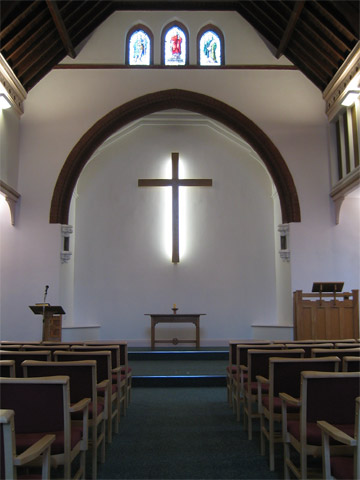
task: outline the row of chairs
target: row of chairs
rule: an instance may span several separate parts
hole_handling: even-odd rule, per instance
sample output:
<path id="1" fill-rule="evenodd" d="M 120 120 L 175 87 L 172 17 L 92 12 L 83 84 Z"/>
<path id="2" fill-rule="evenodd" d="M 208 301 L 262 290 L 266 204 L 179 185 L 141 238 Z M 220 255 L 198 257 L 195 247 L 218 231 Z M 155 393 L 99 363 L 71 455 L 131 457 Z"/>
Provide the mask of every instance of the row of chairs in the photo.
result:
<path id="1" fill-rule="evenodd" d="M 315 375 L 336 376 L 352 376 L 352 382 L 356 385 L 355 396 L 359 396 L 359 381 L 360 347 L 351 353 L 355 356 L 342 355 L 342 359 L 326 348 L 321 349 L 320 356 L 315 358 L 311 356 L 311 350 L 315 342 L 308 342 L 304 345 L 297 343 L 287 345 L 276 343 L 265 342 L 236 345 L 237 355 L 237 366 L 229 365 L 227 369 L 231 376 L 231 387 L 228 380 L 228 398 L 236 414 L 237 419 L 240 420 L 240 404 L 243 408 L 244 425 L 248 432 L 248 437 L 252 440 L 252 422 L 254 418 L 260 418 L 261 443 L 260 447 L 261 453 L 265 454 L 266 440 L 269 445 L 269 466 L 272 471 L 275 467 L 274 443 L 284 442 L 285 476 L 289 479 L 289 468 L 299 478 L 307 478 L 306 465 L 303 458 L 298 469 L 292 461 L 288 446 L 292 442 L 297 446 L 296 440 L 284 431 L 284 426 L 290 421 L 298 422 L 301 412 L 301 402 L 296 405 L 292 404 L 285 406 L 280 396 L 285 391 L 289 398 L 296 398 L 299 403 L 303 393 L 303 372 L 311 373 L 320 372 Z M 352 409 L 347 404 L 347 412 L 352 414 L 352 418 L 347 419 L 352 426 L 352 438 L 354 438 L 354 411 L 355 399 L 354 395 L 348 395 L 348 401 L 353 402 Z M 334 349 L 337 354 L 344 354 L 347 348 L 340 348 Z M 342 368 L 355 371 L 345 373 L 341 372 Z M 282 425 L 283 430 L 275 429 L 276 424 Z M 321 444 L 321 431 L 317 429 L 318 436 Z M 321 420 L 331 420 L 325 417 Z M 343 367 L 340 365 L 343 358 Z M 299 449 L 302 453 L 305 449 Z"/>
<path id="2" fill-rule="evenodd" d="M 26 346 L 20 350 L 12 349 L 0 351 L 0 373 L 2 377 L 13 377 L 11 381 L 26 382 L 30 379 L 60 376 L 68 378 L 69 386 L 70 405 L 75 405 L 84 398 L 89 398 L 88 413 L 88 427 L 90 427 L 91 454 L 92 460 L 92 478 L 96 478 L 97 470 L 98 450 L 100 450 L 99 457 L 101 462 L 105 462 L 105 440 L 111 443 L 113 431 L 113 424 L 117 433 L 121 412 L 124 416 L 131 397 L 131 370 L 128 365 L 120 364 L 119 345 L 72 345 L 70 350 L 68 345 L 57 345 L 48 350 L 44 347 L 39 350 L 32 348 L 27 351 Z M 72 411 L 71 418 L 71 425 L 80 424 L 82 420 L 80 414 Z M 18 410 L 13 408 L 12 404 L 1 401 L 1 408 L 14 409 L 16 415 Z M 78 473 L 82 475 L 83 469 L 82 465 Z M 1 378 L 1 384 L 7 379 Z M 70 468 L 67 462 L 67 469 Z"/>
<path id="3" fill-rule="evenodd" d="M 312 341 L 300 342 L 296 341 L 283 343 L 274 341 L 262 340 L 264 341 L 247 341 L 233 340 L 229 341 L 229 362 L 227 368 L 227 395 L 230 406 L 233 400 L 233 396 L 234 378 L 240 378 L 240 370 L 241 366 L 246 366 L 247 362 L 247 350 L 250 348 L 262 348 L 278 350 L 283 349 L 300 348 L 304 350 L 304 356 L 308 357 L 325 355 L 340 354 L 341 356 L 350 355 L 357 356 L 360 351 L 360 343 L 353 339 L 340 342 L 318 341 Z M 339 348 L 343 352 L 338 352 Z M 326 351 L 321 350 L 326 348 Z"/>

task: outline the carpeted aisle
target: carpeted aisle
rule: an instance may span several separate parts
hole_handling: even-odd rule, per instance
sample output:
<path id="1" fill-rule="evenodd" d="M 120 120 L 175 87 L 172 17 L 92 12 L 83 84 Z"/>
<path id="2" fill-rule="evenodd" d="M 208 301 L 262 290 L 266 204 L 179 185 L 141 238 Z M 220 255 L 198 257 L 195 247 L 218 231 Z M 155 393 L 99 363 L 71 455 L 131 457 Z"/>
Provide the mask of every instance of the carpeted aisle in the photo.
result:
<path id="1" fill-rule="evenodd" d="M 236 422 L 234 415 L 226 402 L 226 389 L 222 387 L 142 388 L 133 388 L 132 401 L 126 416 L 121 418 L 119 434 L 114 435 L 112 444 L 107 445 L 106 461 L 104 465 L 99 464 L 98 479 L 187 479 L 283 479 L 282 471 L 269 472 L 267 456 L 262 457 L 259 452 L 259 433 L 255 430 L 254 441 L 248 441 L 247 434 L 243 429 L 242 424 Z M 277 465 L 281 470 L 283 465 Z"/>

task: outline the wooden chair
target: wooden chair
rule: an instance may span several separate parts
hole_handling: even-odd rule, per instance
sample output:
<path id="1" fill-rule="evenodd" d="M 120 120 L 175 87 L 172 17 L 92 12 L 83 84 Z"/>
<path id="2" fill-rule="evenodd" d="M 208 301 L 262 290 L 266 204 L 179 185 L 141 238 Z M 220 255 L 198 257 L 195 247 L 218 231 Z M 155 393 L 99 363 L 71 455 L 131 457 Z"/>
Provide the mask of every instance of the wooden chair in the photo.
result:
<path id="1" fill-rule="evenodd" d="M 354 408 L 355 400 L 360 394 L 360 372 L 343 372 L 331 373 L 302 371 L 301 376 L 300 398 L 295 398 L 285 393 L 279 393 L 282 400 L 282 421 L 284 452 L 284 473 L 285 479 L 290 479 L 290 470 L 298 479 L 308 479 L 308 456 L 321 458 L 322 446 L 322 438 L 321 431 L 316 421 L 326 421 L 334 424 L 350 436 L 354 436 Z M 287 407 L 291 405 L 300 408 L 300 416 L 298 420 L 287 420 Z M 337 446 L 331 444 L 331 449 L 336 453 Z M 296 461 L 296 454 L 299 458 L 298 465 Z"/>
<path id="2" fill-rule="evenodd" d="M 115 418 L 115 432 L 118 433 L 118 426 L 120 413 L 118 409 L 118 385 L 112 383 L 111 355 L 110 351 L 103 350 L 95 351 L 68 351 L 54 351 L 54 357 L 55 361 L 65 362 L 69 361 L 90 360 L 96 360 L 97 364 L 97 383 L 101 384 L 104 380 L 108 381 L 105 387 L 104 387 L 98 391 L 100 396 L 98 401 L 107 402 L 107 440 L 110 444 L 112 440 L 113 422 Z"/>
<path id="3" fill-rule="evenodd" d="M 285 348 L 289 349 L 294 348 L 300 348 L 304 349 L 305 353 L 305 357 L 311 357 L 312 355 L 312 349 L 315 348 L 319 348 L 324 349 L 329 348 L 333 348 L 333 343 L 324 343 L 326 342 L 318 343 L 311 342 L 307 343 L 287 343 L 285 344 Z"/>
<path id="4" fill-rule="evenodd" d="M 338 356 L 342 361 L 345 356 L 351 356 L 355 357 L 356 356 L 360 357 L 360 348 L 335 348 L 331 349 L 315 348 L 312 351 L 312 357 L 318 357 L 332 355 Z"/>
<path id="5" fill-rule="evenodd" d="M 229 362 L 226 368 L 227 399 L 230 406 L 234 405 L 233 404 L 233 380 L 237 373 L 237 360 L 236 362 L 237 354 L 237 345 L 250 345 L 254 347 L 256 345 L 268 345 L 272 343 L 266 340 L 262 341 L 258 341 L 254 340 L 255 341 L 237 340 L 229 340 Z"/>
<path id="6" fill-rule="evenodd" d="M 13 360 L 0 360 L 0 377 L 15 377 L 15 361 Z"/>
<path id="7" fill-rule="evenodd" d="M 259 397 L 258 402 L 260 416 L 261 432 L 261 454 L 265 456 L 265 440 L 269 441 L 269 467 L 272 472 L 275 467 L 275 443 L 282 442 L 281 430 L 275 430 L 275 424 L 281 425 L 282 416 L 281 407 L 280 392 L 285 392 L 293 397 L 298 398 L 300 395 L 300 375 L 303 370 L 333 371 L 334 372 L 339 370 L 341 363 L 339 357 L 303 358 L 271 357 L 269 360 L 269 372 L 267 378 L 260 375 L 257 376 Z M 298 407 L 294 407 L 287 410 L 288 418 L 298 418 L 300 409 Z M 263 396 L 261 386 L 266 384 L 270 387 L 268 393 Z"/>
<path id="8" fill-rule="evenodd" d="M 51 360 L 51 352 L 48 350 L 21 351 L 10 351 L 0 350 L 0 360 L 15 360 L 15 376 L 21 378 L 23 374 L 21 363 L 26 360 L 30 360 L 49 361 Z"/>
<path id="9" fill-rule="evenodd" d="M 126 398 L 127 394 L 127 390 L 126 377 L 121 375 L 120 352 L 120 345 L 97 345 L 73 345 L 71 349 L 74 351 L 110 351 L 111 355 L 112 381 L 118 388 L 118 400 L 119 422 L 120 418 L 121 410 L 125 416 L 126 412 L 127 403 Z"/>
<path id="10" fill-rule="evenodd" d="M 240 416 L 241 406 L 244 401 L 244 383 L 247 379 L 247 374 L 248 350 L 255 349 L 280 350 L 284 345 L 282 344 L 258 344 L 251 343 L 246 344 L 236 344 L 236 351 L 235 370 L 233 369 L 231 384 L 232 383 L 231 389 L 233 410 L 236 414 L 237 421 L 240 421 Z"/>
<path id="11" fill-rule="evenodd" d="M 25 344 L 23 345 L 22 346 L 22 350 L 31 352 L 35 350 L 40 351 L 46 350 L 51 352 L 51 359 L 53 359 L 53 352 L 57 351 L 58 350 L 69 350 L 71 345 L 67 344 L 51 345 L 52 344 L 44 345 L 37 345 Z"/>
<path id="12" fill-rule="evenodd" d="M 129 365 L 128 356 L 128 345 L 127 341 L 122 340 L 118 340 L 114 342 L 104 340 L 102 341 L 90 341 L 85 343 L 88 345 L 92 345 L 101 346 L 109 344 L 110 345 L 115 344 L 119 346 L 120 352 L 121 381 L 125 380 L 126 386 L 126 397 L 125 412 L 131 401 L 132 377 L 132 369 Z"/>
<path id="13" fill-rule="evenodd" d="M 21 478 L 18 474 L 18 469 L 27 465 L 36 459 L 41 458 L 41 476 L 36 477 L 32 475 L 32 478 L 39 478 L 46 480 L 50 479 L 50 453 L 51 445 L 55 439 L 55 435 L 46 435 L 39 440 L 19 455 L 16 455 L 15 430 L 14 419 L 14 411 L 9 409 L 0 409 L 0 479 L 9 480 Z"/>
<path id="14" fill-rule="evenodd" d="M 7 344 L 5 343 L 0 345 L 1 350 L 4 350 L 17 351 L 21 350 L 22 346 L 21 344 Z"/>
<path id="15" fill-rule="evenodd" d="M 327 479 L 334 478 L 338 480 L 356 480 L 360 478 L 360 443 L 359 439 L 360 431 L 360 397 L 356 398 L 355 417 L 355 423 L 354 436 L 347 435 L 344 431 L 329 423 L 324 421 L 318 421 L 317 424 L 322 432 L 322 449 L 323 471 L 323 478 Z M 349 447 L 349 455 L 331 456 L 330 443 L 330 438 Z"/>
<path id="16" fill-rule="evenodd" d="M 359 372 L 360 370 L 360 357 L 358 356 L 344 356 L 342 360 L 342 369 L 345 373 L 346 371 Z"/>
<path id="17" fill-rule="evenodd" d="M 108 381 L 106 380 L 97 385 L 96 364 L 96 360 L 86 360 L 62 362 L 43 362 L 28 360 L 22 363 L 24 371 L 24 377 L 40 377 L 60 375 L 69 377 L 70 381 L 70 399 L 71 405 L 75 404 L 85 398 L 90 398 L 88 425 L 90 429 L 90 433 L 89 437 L 91 444 L 92 466 L 92 478 L 97 479 L 97 472 L 98 450 L 100 451 L 100 462 L 105 463 L 105 421 L 107 417 L 107 401 L 104 405 L 98 402 L 97 397 L 97 390 L 106 387 Z M 82 421 L 78 413 L 71 415 L 71 420 L 78 424 Z"/>
<path id="18" fill-rule="evenodd" d="M 358 348 L 360 347 L 360 343 L 355 341 L 351 342 L 335 342 L 334 347 L 335 348 Z"/>
<path id="19" fill-rule="evenodd" d="M 70 396 L 69 377 L 63 376 L 54 377 L 24 378 L 0 378 L 0 401 L 3 408 L 15 410 L 16 449 L 20 454 L 45 435 L 50 434 L 56 435 L 51 447 L 51 467 L 57 467 L 63 465 L 65 479 L 71 479 L 71 467 L 75 458 L 80 457 L 80 464 L 73 478 L 85 478 L 85 454 L 88 447 L 88 405 L 91 399 L 86 399 L 70 407 Z M 81 427 L 71 424 L 70 413 L 78 411 L 83 411 L 83 422 Z"/>
<path id="20" fill-rule="evenodd" d="M 269 390 L 269 385 L 266 384 L 258 386 L 257 377 L 259 375 L 265 377 L 268 375 L 269 367 L 269 359 L 272 357 L 282 356 L 283 357 L 304 357 L 304 349 L 292 349 L 288 350 L 284 349 L 277 350 L 263 349 L 250 349 L 247 353 L 248 357 L 247 364 L 247 381 L 242 380 L 244 392 L 244 426 L 248 431 L 248 437 L 250 441 L 252 438 L 252 419 L 260 417 L 259 409 L 257 405 L 257 401 L 260 394 L 259 389 L 261 389 L 265 395 Z"/>

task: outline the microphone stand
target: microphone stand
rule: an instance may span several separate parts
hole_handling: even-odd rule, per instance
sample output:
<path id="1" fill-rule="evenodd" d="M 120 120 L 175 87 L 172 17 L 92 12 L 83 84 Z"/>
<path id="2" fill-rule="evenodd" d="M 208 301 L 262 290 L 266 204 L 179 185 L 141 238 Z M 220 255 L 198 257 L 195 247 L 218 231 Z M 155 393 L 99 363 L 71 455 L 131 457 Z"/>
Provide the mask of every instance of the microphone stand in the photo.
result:
<path id="1" fill-rule="evenodd" d="M 44 337 L 45 319 L 46 300 L 46 299 L 49 286 L 47 285 L 46 285 L 44 294 L 43 305 L 43 331 L 42 338 L 43 336 L 41 343 L 43 342 Z"/>

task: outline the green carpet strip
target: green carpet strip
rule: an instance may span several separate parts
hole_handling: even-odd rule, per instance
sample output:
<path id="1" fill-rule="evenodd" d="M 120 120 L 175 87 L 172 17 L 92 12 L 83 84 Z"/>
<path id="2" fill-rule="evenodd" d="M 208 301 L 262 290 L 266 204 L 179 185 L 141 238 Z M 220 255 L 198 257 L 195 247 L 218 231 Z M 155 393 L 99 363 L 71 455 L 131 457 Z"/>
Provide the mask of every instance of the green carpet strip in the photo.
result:
<path id="1" fill-rule="evenodd" d="M 262 457 L 259 452 L 259 433 L 255 428 L 254 441 L 249 441 L 241 423 L 236 422 L 235 418 L 226 401 L 226 387 L 148 388 L 133 387 L 132 401 L 125 417 L 121 418 L 119 433 L 114 435 L 113 441 L 107 448 L 105 464 L 99 464 L 98 479 L 141 479 L 145 480 L 156 479 L 215 479 L 278 479 L 283 478 L 281 457 L 277 458 L 277 470 L 270 472 L 268 468 L 267 456 Z"/>

